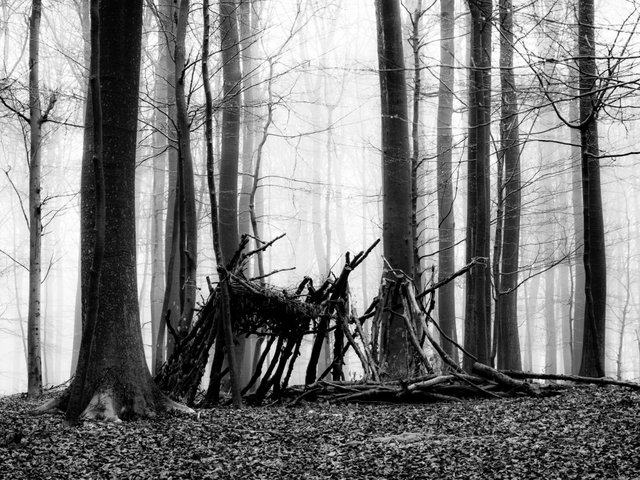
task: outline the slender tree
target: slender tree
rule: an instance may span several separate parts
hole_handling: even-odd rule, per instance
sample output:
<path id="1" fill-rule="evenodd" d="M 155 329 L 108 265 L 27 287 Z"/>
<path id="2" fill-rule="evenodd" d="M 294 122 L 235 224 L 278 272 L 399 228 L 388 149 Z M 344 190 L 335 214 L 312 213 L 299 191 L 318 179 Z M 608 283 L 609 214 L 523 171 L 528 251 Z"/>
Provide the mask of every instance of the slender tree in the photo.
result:
<path id="1" fill-rule="evenodd" d="M 422 289 L 422 268 L 420 254 L 420 235 L 419 230 L 420 218 L 418 205 L 421 194 L 420 182 L 421 178 L 420 139 L 420 110 L 422 91 L 422 83 L 420 51 L 423 45 L 421 38 L 421 20 L 425 12 L 422 6 L 422 0 L 418 0 L 411 18 L 412 28 L 412 34 L 410 38 L 410 42 L 413 52 L 413 86 L 411 136 L 412 149 L 411 160 L 412 216 L 413 256 L 413 266 L 414 270 L 411 274 L 418 289 Z"/>
<path id="2" fill-rule="evenodd" d="M 197 246 L 197 226 L 193 160 L 191 151 L 190 128 L 185 87 L 186 77 L 185 41 L 188 22 L 190 4 L 189 0 L 181 0 L 178 11 L 178 20 L 176 30 L 175 59 L 175 87 L 179 164 L 178 174 L 180 179 L 182 197 L 180 209 L 181 247 L 180 255 L 181 259 L 181 313 L 178 329 L 179 334 L 183 335 L 189 330 L 196 302 Z"/>
<path id="3" fill-rule="evenodd" d="M 455 0 L 440 0 L 440 69 L 438 93 L 437 132 L 437 184 L 439 249 L 438 254 L 438 280 L 441 281 L 451 276 L 455 270 L 455 252 L 454 190 L 452 168 L 452 123 L 454 90 L 455 30 L 454 14 L 455 10 Z M 455 341 L 457 337 L 455 315 L 455 282 L 450 282 L 439 288 L 437 302 L 439 323 L 445 334 Z M 458 363 L 458 351 L 451 343 L 446 341 L 442 344 L 446 353 Z"/>
<path id="4" fill-rule="evenodd" d="M 257 19 L 254 9 L 253 0 L 239 0 L 239 13 L 238 18 L 241 50 L 242 76 L 242 170 L 241 190 L 239 197 L 239 234 L 252 234 L 249 206 L 249 198 L 253 182 L 252 169 L 257 133 L 257 99 L 256 91 L 257 85 L 256 44 L 258 37 L 258 32 L 256 27 Z"/>
<path id="5" fill-rule="evenodd" d="M 413 238 L 411 224 L 411 159 L 409 143 L 409 126 L 407 110 L 407 98 L 400 5 L 398 0 L 376 0 L 377 38 L 381 101 L 383 212 L 383 237 L 384 253 L 389 269 L 402 272 L 410 277 L 413 272 Z M 410 370 L 410 359 L 404 334 L 405 330 L 402 319 L 396 315 L 390 314 L 386 320 L 386 340 L 381 346 L 383 356 L 386 360 L 388 373 L 392 375 L 406 375 Z"/>
<path id="6" fill-rule="evenodd" d="M 168 111 L 167 107 L 170 90 L 168 82 L 169 72 L 167 67 L 169 52 L 165 36 L 171 29 L 171 20 L 165 17 L 163 5 L 162 14 L 158 10 L 157 19 L 160 46 L 157 61 L 154 67 L 154 87 L 156 104 L 154 113 L 153 156 L 151 238 L 151 283 L 150 294 L 151 316 L 152 346 L 152 373 L 157 373 L 165 358 L 165 350 L 164 341 L 159 345 L 158 340 L 160 331 L 164 326 L 162 307 L 165 285 L 164 240 L 164 223 L 163 219 L 167 206 L 165 200 L 166 169 L 168 146 L 167 138 L 169 132 Z"/>
<path id="7" fill-rule="evenodd" d="M 477 357 L 481 363 L 490 363 L 490 350 L 491 288 L 489 263 L 490 233 L 490 181 L 489 177 L 491 88 L 491 34 L 492 0 L 469 0 L 471 19 L 469 81 L 469 92 L 468 175 L 466 245 L 467 262 L 475 259 L 480 262 L 470 270 L 466 277 L 465 332 L 464 344 L 466 349 Z M 472 359 L 465 357 L 465 368 L 470 370 Z"/>
<path id="8" fill-rule="evenodd" d="M 499 177 L 503 181 L 498 183 L 499 195 L 497 225 L 496 243 L 499 247 L 493 264 L 498 265 L 501 259 L 498 273 L 495 277 L 496 301 L 495 320 L 496 324 L 497 364 L 498 368 L 520 370 L 522 365 L 517 320 L 517 291 L 519 260 L 519 247 L 521 203 L 519 126 L 517 92 L 513 70 L 513 6 L 511 0 L 499 0 L 500 26 L 500 75 L 502 96 L 500 125 L 501 139 L 501 157 Z"/>
<path id="9" fill-rule="evenodd" d="M 42 359 L 40 334 L 41 322 L 41 254 L 42 226 L 41 175 L 41 145 L 42 141 L 41 128 L 43 120 L 41 108 L 39 82 L 39 64 L 40 24 L 42 13 L 41 0 L 32 0 L 32 11 L 29 26 L 29 108 L 30 138 L 29 179 L 29 229 L 30 235 L 28 325 L 28 397 L 33 398 L 42 394 Z"/>
<path id="10" fill-rule="evenodd" d="M 580 104 L 580 125 L 584 229 L 584 256 L 586 301 L 582 357 L 580 375 L 601 377 L 605 375 L 605 364 L 606 294 L 607 296 L 605 242 L 600 172 L 598 129 L 598 86 L 599 78 L 596 64 L 594 14 L 594 0 L 578 0 L 578 32 Z"/>
<path id="11" fill-rule="evenodd" d="M 165 51 L 164 59 L 168 92 L 166 109 L 167 115 L 167 139 L 168 143 L 167 156 L 168 175 L 167 182 L 168 191 L 165 224 L 164 260 L 165 264 L 165 288 L 164 292 L 162 314 L 156 339 L 156 349 L 162 352 L 156 356 L 156 371 L 160 368 L 166 343 L 166 355 L 170 356 L 173 352 L 175 347 L 175 338 L 171 335 L 167 335 L 166 322 L 170 324 L 174 330 L 177 330 L 181 314 L 181 266 L 180 252 L 184 250 L 184 244 L 181 245 L 181 226 L 180 205 L 184 203 L 182 195 L 176 195 L 179 188 L 179 151 L 177 127 L 176 84 L 176 64 L 175 60 L 177 15 L 177 3 L 173 0 L 159 0 L 157 13 L 162 27 L 161 35 L 162 47 Z M 175 268 L 169 269 L 172 262 Z"/>

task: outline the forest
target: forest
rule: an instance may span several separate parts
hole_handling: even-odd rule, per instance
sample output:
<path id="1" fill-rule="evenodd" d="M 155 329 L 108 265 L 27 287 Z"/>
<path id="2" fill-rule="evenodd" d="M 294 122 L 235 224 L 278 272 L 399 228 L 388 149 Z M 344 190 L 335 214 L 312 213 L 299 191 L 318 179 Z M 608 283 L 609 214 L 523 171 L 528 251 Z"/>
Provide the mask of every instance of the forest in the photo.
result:
<path id="1" fill-rule="evenodd" d="M 0 228 L 0 466 L 17 478 L 267 478 L 417 478 L 429 472 L 437 478 L 631 478 L 638 474 L 640 396 L 639 149 L 640 7 L 636 0 L 597 0 L 54 0 L 0 0 Z M 134 461 L 150 450 L 164 462 Z"/>
<path id="2" fill-rule="evenodd" d="M 61 409 L 71 425 L 88 418 L 123 420 L 228 403 L 238 407 L 273 401 L 454 401 L 461 398 L 545 397 L 567 382 L 636 388 L 640 373 L 640 284 L 637 249 L 640 173 L 636 167 L 640 11 L 635 0 L 620 0 L 613 9 L 603 0 L 377 0 L 373 2 L 238 0 L 1 1 L 0 198 L 0 347 L 6 356 L 0 368 L 0 394 L 25 392 L 41 413 Z M 42 394 L 54 386 L 58 395 Z"/>

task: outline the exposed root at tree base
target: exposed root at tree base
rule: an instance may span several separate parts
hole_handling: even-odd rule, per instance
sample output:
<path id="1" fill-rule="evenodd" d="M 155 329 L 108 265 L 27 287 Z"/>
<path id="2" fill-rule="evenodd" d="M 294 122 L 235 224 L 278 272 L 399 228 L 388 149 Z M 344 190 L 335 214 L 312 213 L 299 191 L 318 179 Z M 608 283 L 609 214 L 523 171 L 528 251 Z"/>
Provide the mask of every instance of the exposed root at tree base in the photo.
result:
<path id="1" fill-rule="evenodd" d="M 179 412 L 189 414 L 195 414 L 194 410 L 183 404 L 177 402 L 164 395 L 160 394 L 152 401 L 139 397 L 131 399 L 120 400 L 112 389 L 104 389 L 95 393 L 80 416 L 80 420 L 93 420 L 118 422 L 140 418 L 154 418 L 158 412 Z M 70 392 L 67 388 L 62 394 L 49 400 L 32 411 L 36 415 L 65 412 L 69 401 Z"/>

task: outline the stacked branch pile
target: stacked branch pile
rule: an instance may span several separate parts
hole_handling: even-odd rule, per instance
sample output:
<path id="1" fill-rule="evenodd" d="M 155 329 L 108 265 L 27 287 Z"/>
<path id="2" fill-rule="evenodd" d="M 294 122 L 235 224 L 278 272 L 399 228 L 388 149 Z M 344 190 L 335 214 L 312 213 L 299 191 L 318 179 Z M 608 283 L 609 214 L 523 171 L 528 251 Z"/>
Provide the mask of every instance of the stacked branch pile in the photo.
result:
<path id="1" fill-rule="evenodd" d="M 239 250 L 221 275 L 217 286 L 210 283 L 209 296 L 195 317 L 192 327 L 182 337 L 170 329 L 176 340 L 176 349 L 156 378 L 160 387 L 174 398 L 193 406 L 201 383 L 210 352 L 215 345 L 209 388 L 205 397 L 205 405 L 219 400 L 221 380 L 230 370 L 224 367 L 223 325 L 226 320 L 233 325 L 234 336 L 253 335 L 262 339 L 249 381 L 241 386 L 242 397 L 258 404 L 270 394 L 272 398 L 323 399 L 338 401 L 417 401 L 449 400 L 464 397 L 498 397 L 518 395 L 540 396 L 539 385 L 515 378 L 476 361 L 471 372 L 465 372 L 444 351 L 439 342 L 449 341 L 465 355 L 473 356 L 442 333 L 431 315 L 434 305 L 433 294 L 446 280 L 417 295 L 412 282 L 401 272 L 387 272 L 382 282 L 379 294 L 362 316 L 356 316 L 350 309 L 349 275 L 369 254 L 378 243 L 352 257 L 347 253 L 341 275 L 327 279 L 317 288 L 307 276 L 291 291 L 265 285 L 261 279 L 248 279 L 245 274 L 249 258 L 273 244 L 269 242 L 253 252 L 242 253 L 248 241 L 245 237 Z M 402 319 L 408 350 L 412 355 L 412 375 L 396 376 L 387 371 L 384 345 L 390 318 Z M 345 382 L 343 371 L 344 359 L 349 349 L 353 350 L 362 367 L 362 379 L 357 382 Z M 289 387 L 292 374 L 299 361 L 305 338 L 312 344 L 307 364 L 298 367 L 305 370 L 305 386 Z M 322 350 L 329 342 L 332 346 L 332 361 L 324 371 L 318 371 Z M 474 266 L 473 262 L 453 275 L 448 282 Z"/>

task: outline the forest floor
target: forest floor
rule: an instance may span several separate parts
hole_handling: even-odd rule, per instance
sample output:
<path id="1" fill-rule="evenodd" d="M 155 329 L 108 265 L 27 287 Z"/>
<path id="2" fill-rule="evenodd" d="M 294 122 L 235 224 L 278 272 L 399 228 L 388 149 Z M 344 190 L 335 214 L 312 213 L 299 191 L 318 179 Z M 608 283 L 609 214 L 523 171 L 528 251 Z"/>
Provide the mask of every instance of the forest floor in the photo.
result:
<path id="1" fill-rule="evenodd" d="M 30 402 L 18 395 L 0 398 L 0 478 L 5 479 L 184 479 L 416 479 L 587 479 L 640 479 L 640 392 L 617 387 L 583 387 L 570 389 L 558 396 L 539 399 L 527 398 L 477 400 L 424 404 L 359 404 L 337 405 L 306 403 L 294 407 L 276 406 L 247 408 L 239 411 L 226 407 L 199 411 L 197 415 L 163 415 L 154 419 L 117 423 L 92 422 L 73 427 L 66 426 L 62 415 L 33 416 L 28 412 L 40 402 Z M 20 442 L 5 443 L 17 429 L 25 436 Z"/>

